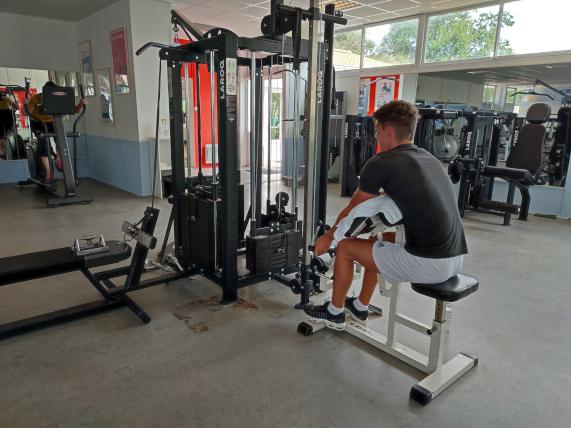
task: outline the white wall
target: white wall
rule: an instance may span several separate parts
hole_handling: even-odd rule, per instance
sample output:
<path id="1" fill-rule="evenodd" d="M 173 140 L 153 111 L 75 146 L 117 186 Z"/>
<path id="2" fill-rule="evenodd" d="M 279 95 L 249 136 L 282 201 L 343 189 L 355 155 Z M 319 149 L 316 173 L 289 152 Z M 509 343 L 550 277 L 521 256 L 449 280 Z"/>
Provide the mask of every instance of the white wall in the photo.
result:
<path id="1" fill-rule="evenodd" d="M 155 132 L 158 71 L 158 50 L 153 48 L 139 56 L 133 55 L 133 61 L 136 72 L 135 88 L 138 116 L 138 134 L 141 141 L 154 138 Z M 147 42 L 152 41 L 167 44 L 171 43 L 170 8 L 169 4 L 153 0 L 131 0 L 130 5 L 132 42 L 133 52 Z M 168 138 L 169 133 L 168 89 L 166 64 L 163 64 L 161 94 L 161 125 L 162 136 Z"/>
<path id="2" fill-rule="evenodd" d="M 359 76 L 353 76 L 343 77 L 337 74 L 335 83 L 336 91 L 346 91 L 347 95 L 346 102 L 346 115 L 357 115 L 358 111 L 359 95 Z"/>
<path id="3" fill-rule="evenodd" d="M 0 49 L 1 55 L 0 66 L 17 68 L 48 69 L 71 71 L 79 71 L 77 48 L 77 42 L 74 23 L 5 13 L 0 13 Z"/>
<path id="4" fill-rule="evenodd" d="M 127 31 L 128 53 L 132 53 L 131 26 L 129 0 L 121 0 L 77 22 L 77 39 L 79 43 L 87 40 L 91 40 L 93 69 L 111 68 L 111 57 L 109 37 L 109 32 L 124 26 Z M 138 132 L 137 111 L 135 92 L 135 85 L 131 83 L 131 90 L 130 94 L 113 95 L 114 126 L 103 124 L 101 117 L 101 106 L 97 96 L 87 98 L 89 104 L 85 115 L 86 125 L 86 134 L 95 136 L 135 141 L 139 140 Z M 79 68 L 79 60 L 76 43 L 75 48 L 76 68 Z M 96 94 L 100 93 L 96 81 Z M 132 57 L 128 59 L 132 66 Z"/>
<path id="5" fill-rule="evenodd" d="M 483 93 L 483 84 L 469 82 L 460 80 L 446 79 L 434 76 L 418 75 L 418 85 L 416 99 L 422 99 L 430 103 L 435 102 L 445 103 L 464 104 L 471 106 L 481 107 Z"/>
<path id="6" fill-rule="evenodd" d="M 40 90 L 48 79 L 48 70 L 43 70 L 29 69 L 0 67 L 0 84 L 6 84 L 19 85 L 23 87 L 25 84 L 25 78 L 31 79 L 31 87 Z"/>

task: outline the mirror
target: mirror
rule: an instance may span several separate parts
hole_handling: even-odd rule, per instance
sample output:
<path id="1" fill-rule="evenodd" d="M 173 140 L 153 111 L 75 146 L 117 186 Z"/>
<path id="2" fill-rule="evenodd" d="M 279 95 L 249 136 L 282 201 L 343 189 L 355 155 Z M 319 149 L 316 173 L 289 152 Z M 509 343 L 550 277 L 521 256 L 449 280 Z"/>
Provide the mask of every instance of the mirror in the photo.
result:
<path id="1" fill-rule="evenodd" d="M 114 125 L 113 100 L 111 86 L 110 68 L 104 68 L 102 69 L 96 70 L 96 79 L 98 87 L 101 113 L 101 117 L 104 124 L 110 125 Z"/>

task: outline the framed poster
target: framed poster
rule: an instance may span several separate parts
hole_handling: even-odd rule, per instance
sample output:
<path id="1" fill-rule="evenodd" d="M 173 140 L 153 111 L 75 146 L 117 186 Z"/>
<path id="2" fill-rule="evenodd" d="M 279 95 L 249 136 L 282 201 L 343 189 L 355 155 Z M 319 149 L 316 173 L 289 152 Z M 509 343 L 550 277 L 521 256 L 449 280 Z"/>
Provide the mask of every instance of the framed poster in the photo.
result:
<path id="1" fill-rule="evenodd" d="M 115 121 L 113 107 L 113 99 L 110 68 L 104 68 L 95 71 L 99 93 L 101 117 L 103 123 L 107 125 L 113 125 Z"/>
<path id="2" fill-rule="evenodd" d="M 81 82 L 84 88 L 85 96 L 95 96 L 95 87 L 92 56 L 91 43 L 90 41 L 86 41 L 79 44 L 80 74 L 81 72 Z"/>
<path id="3" fill-rule="evenodd" d="M 129 81 L 129 71 L 127 49 L 127 35 L 125 27 L 124 27 L 109 32 L 110 41 L 112 64 L 112 76 L 113 92 L 116 94 L 127 94 L 130 92 Z"/>
<path id="4" fill-rule="evenodd" d="M 386 75 L 382 76 L 375 76 L 361 77 L 359 84 L 359 95 L 358 114 L 364 116 L 371 116 L 377 108 L 390 101 L 398 99 L 398 95 L 400 79 L 400 75 Z"/>

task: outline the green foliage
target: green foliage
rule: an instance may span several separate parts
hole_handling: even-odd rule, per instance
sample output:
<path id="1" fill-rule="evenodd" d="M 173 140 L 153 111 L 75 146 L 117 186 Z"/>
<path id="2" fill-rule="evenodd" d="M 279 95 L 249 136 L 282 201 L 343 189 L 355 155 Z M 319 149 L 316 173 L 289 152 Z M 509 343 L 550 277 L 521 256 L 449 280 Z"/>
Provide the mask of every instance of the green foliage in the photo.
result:
<path id="1" fill-rule="evenodd" d="M 498 14 L 494 12 L 483 12 L 477 15 L 472 11 L 460 11 L 430 18 L 426 48 L 426 62 L 450 61 L 474 58 L 484 58 L 492 55 L 496 38 Z M 363 51 L 366 57 L 392 64 L 405 64 L 414 63 L 418 25 L 417 19 L 391 23 L 389 30 L 380 40 L 376 40 L 366 32 L 363 44 Z M 338 33 L 335 38 L 335 48 L 345 50 L 358 54 L 361 52 L 361 30 Z M 498 52 L 502 55 L 508 55 L 514 53 L 508 40 L 499 41 Z M 502 27 L 510 27 L 514 25 L 514 16 L 505 11 L 502 18 Z"/>
<path id="2" fill-rule="evenodd" d="M 470 10 L 432 17 L 429 22 L 425 57 L 427 62 L 451 61 L 465 59 L 491 57 L 493 53 L 497 29 L 497 13 L 485 12 L 475 16 Z M 513 17 L 507 12 L 503 20 L 503 26 L 512 26 L 514 22 Z M 507 54 L 512 52 L 508 41 L 502 41 L 499 48 Z"/>

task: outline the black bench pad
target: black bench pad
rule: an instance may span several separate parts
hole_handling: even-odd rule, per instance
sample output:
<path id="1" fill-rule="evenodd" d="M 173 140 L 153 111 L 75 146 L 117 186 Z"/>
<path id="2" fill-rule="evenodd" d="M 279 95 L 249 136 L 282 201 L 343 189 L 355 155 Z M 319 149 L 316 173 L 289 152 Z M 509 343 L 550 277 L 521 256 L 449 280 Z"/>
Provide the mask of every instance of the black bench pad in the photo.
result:
<path id="1" fill-rule="evenodd" d="M 438 300 L 449 302 L 453 302 L 461 299 L 476 291 L 479 286 L 479 281 L 475 278 L 461 273 L 443 282 L 435 284 L 426 284 L 412 283 L 411 285 L 413 290 L 419 293 Z"/>
<path id="2" fill-rule="evenodd" d="M 118 262 L 129 258 L 131 254 L 131 247 L 124 242 L 116 241 L 108 241 L 107 244 L 109 251 L 102 253 L 83 256 L 76 256 L 69 247 L 55 249 L 2 258 L 0 260 L 0 286 L 18 282 L 71 272 L 85 268 L 90 268 Z"/>
<path id="3" fill-rule="evenodd" d="M 491 177 L 496 177 L 501 178 L 507 180 L 512 180 L 520 182 L 526 185 L 531 185 L 535 183 L 534 177 L 529 171 L 525 169 L 511 168 L 505 168 L 490 166 L 485 166 L 483 170 L 483 175 Z"/>

